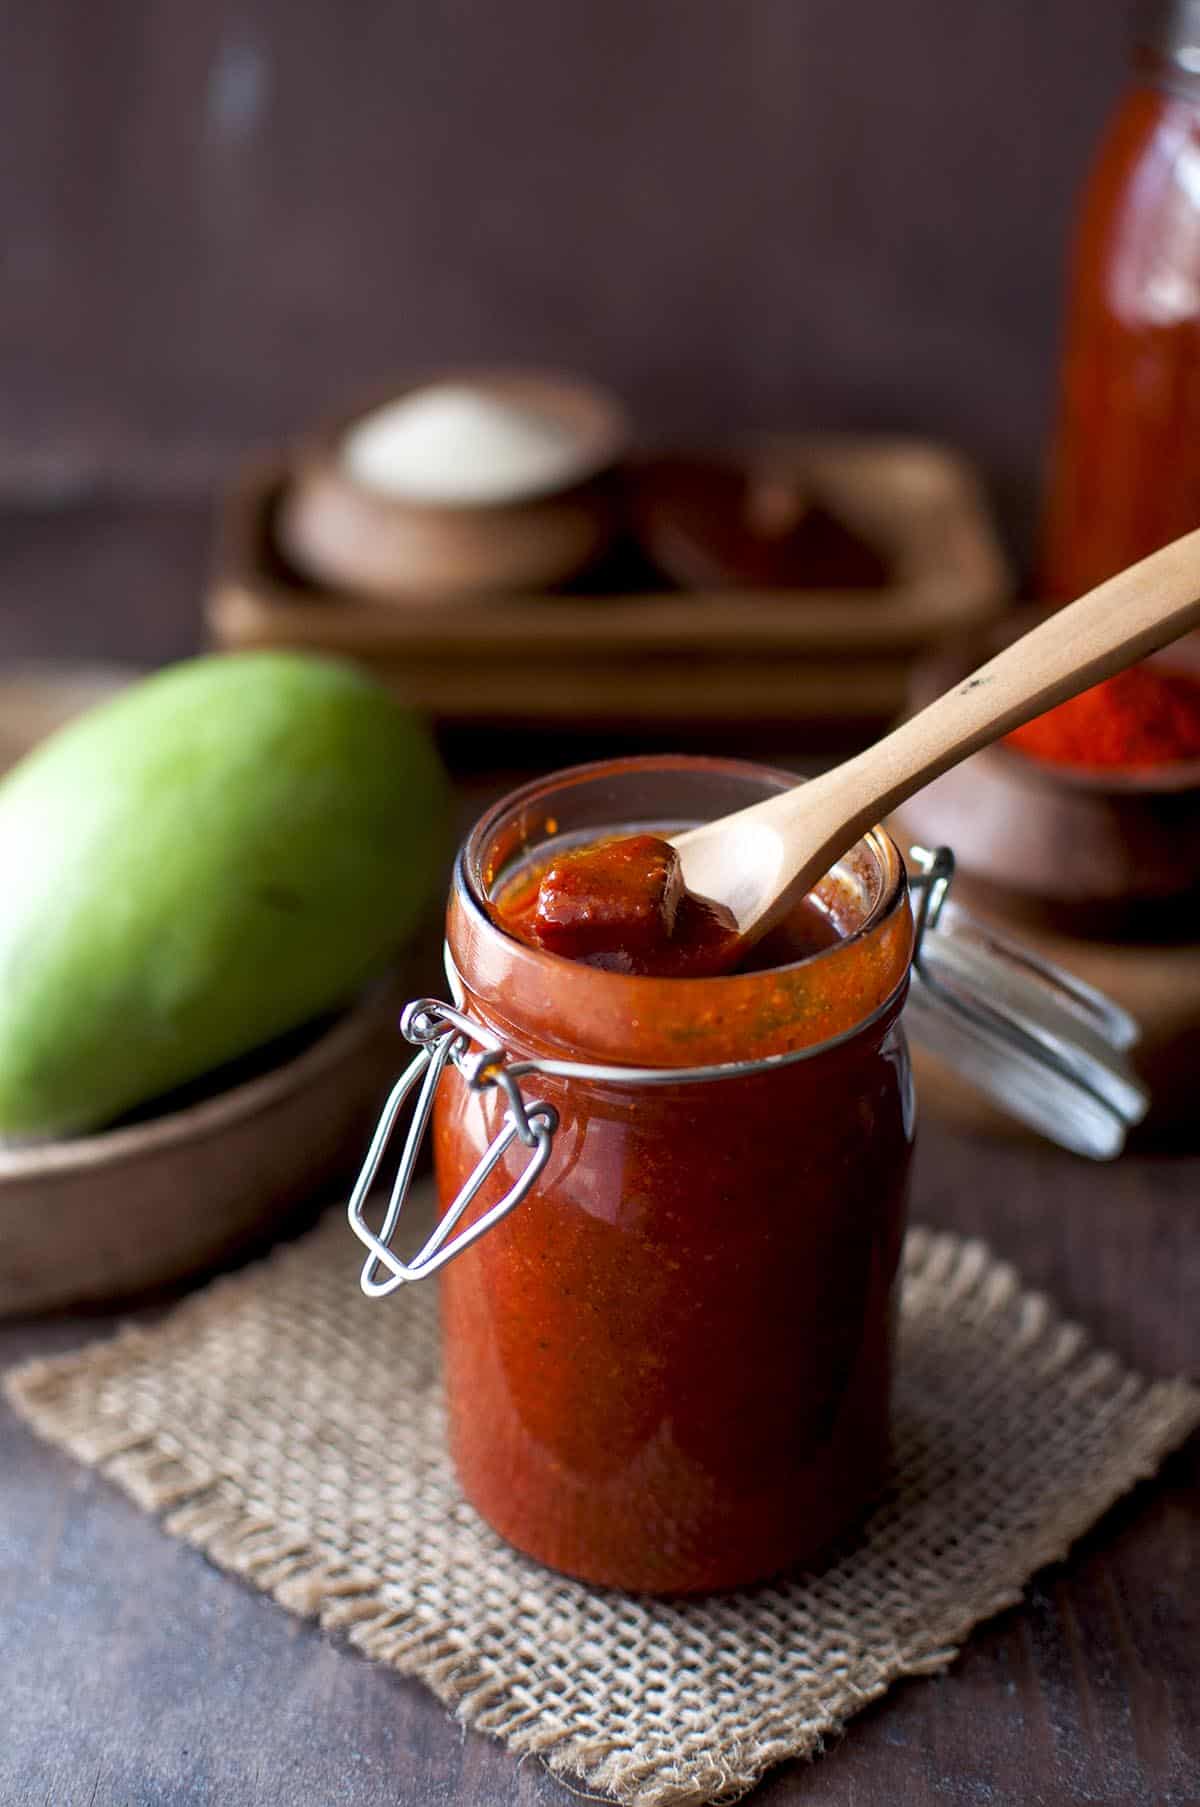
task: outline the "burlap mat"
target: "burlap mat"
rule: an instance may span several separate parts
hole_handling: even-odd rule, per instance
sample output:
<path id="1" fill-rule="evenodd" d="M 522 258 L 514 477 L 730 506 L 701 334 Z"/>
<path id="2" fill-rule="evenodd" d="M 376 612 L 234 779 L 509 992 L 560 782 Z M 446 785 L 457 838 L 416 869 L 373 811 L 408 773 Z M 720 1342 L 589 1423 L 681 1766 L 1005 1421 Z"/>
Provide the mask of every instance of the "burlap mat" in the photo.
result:
<path id="1" fill-rule="evenodd" d="M 337 1212 L 305 1240 L 182 1305 L 160 1326 L 11 1374 L 9 1396 L 42 1434 L 102 1469 L 181 1536 L 294 1611 L 346 1632 L 360 1650 L 426 1682 L 466 1722 L 585 1785 L 646 1806 L 736 1796 L 779 1759 L 816 1752 L 825 1737 L 901 1675 L 941 1668 L 975 1622 L 1018 1600 L 1020 1589 L 1200 1421 L 1200 1392 L 1181 1382 L 1148 1384 L 1089 1343 L 979 1244 L 914 1230 L 906 1254 L 894 1488 L 859 1534 L 819 1570 L 702 1603 L 667 1604 L 592 1590 L 547 1573 L 500 1543 L 458 1495 L 444 1448 L 433 1287 L 420 1285 L 374 1305 L 357 1292 L 358 1249 Z"/>

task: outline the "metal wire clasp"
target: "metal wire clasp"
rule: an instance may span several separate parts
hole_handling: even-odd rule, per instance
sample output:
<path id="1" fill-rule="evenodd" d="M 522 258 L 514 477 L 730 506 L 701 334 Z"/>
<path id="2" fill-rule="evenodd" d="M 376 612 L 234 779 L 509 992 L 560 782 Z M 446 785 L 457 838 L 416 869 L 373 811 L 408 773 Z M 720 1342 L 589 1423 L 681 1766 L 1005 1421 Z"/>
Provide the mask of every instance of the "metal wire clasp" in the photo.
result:
<path id="1" fill-rule="evenodd" d="M 393 1089 L 384 1108 L 348 1204 L 349 1225 L 368 1251 L 359 1283 L 367 1297 L 383 1297 L 405 1283 L 425 1278 L 454 1258 L 522 1202 L 547 1163 L 558 1119 L 555 1109 L 544 1101 L 527 1101 L 507 1067 L 508 1051 L 485 1035 L 478 1024 L 440 1000 L 424 999 L 409 1003 L 401 1017 L 401 1033 L 420 1050 Z M 455 1066 L 473 1091 L 500 1085 L 508 1099 L 502 1126 L 460 1192 L 420 1251 L 406 1264 L 389 1247 L 410 1186 L 439 1081 L 448 1063 Z M 403 1106 L 419 1081 L 420 1089 L 383 1222 L 377 1235 L 365 1221 L 364 1206 Z M 530 1161 L 504 1196 L 455 1239 L 450 1234 L 515 1139 L 531 1150 Z"/>
<path id="2" fill-rule="evenodd" d="M 931 850 L 912 844 L 909 849 L 908 878 L 910 894 L 915 898 L 913 963 L 919 971 L 926 933 L 935 928 L 954 880 L 955 862 L 952 850 L 944 846 Z"/>
<path id="3" fill-rule="evenodd" d="M 1127 1057 L 1139 1034 L 1137 1022 L 1113 1001 L 1066 970 L 947 899 L 955 865 L 950 851 L 910 848 L 909 881 L 914 900 L 914 955 L 906 1019 L 915 1038 L 1011 1115 L 1065 1147 L 1093 1159 L 1110 1159 L 1121 1151 L 1128 1130 L 1145 1116 L 1150 1097 Z"/>

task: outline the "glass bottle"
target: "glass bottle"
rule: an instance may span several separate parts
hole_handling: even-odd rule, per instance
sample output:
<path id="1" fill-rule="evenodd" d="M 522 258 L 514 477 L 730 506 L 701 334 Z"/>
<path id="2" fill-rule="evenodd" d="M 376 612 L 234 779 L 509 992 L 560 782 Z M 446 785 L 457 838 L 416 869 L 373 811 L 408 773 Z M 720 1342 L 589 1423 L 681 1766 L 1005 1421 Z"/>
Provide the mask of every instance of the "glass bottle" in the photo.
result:
<path id="1" fill-rule="evenodd" d="M 1200 0 L 1171 0 L 1142 9 L 1129 83 L 1112 116 L 1084 190 L 1070 271 L 1058 416 L 1044 526 L 1040 587 L 1049 601 L 1068 601 L 1200 523 Z"/>

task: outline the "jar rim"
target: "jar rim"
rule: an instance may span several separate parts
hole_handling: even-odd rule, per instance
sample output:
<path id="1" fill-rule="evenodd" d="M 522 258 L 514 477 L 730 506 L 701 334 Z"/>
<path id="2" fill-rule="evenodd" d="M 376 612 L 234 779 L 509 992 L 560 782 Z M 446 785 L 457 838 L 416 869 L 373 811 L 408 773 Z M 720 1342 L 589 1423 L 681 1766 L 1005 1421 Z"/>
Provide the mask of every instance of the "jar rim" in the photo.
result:
<path id="1" fill-rule="evenodd" d="M 836 1050 L 885 1017 L 892 1008 L 899 986 L 860 1020 L 823 1041 L 786 1052 L 689 1068 L 636 1066 L 611 1063 L 568 1061 L 544 1057 L 508 1064 L 508 1071 L 518 1080 L 531 1073 L 562 1079 L 581 1079 L 593 1084 L 670 1086 L 712 1083 L 784 1068 Z M 462 979 L 447 947 L 444 959 L 446 978 L 456 1005 L 461 1004 Z"/>
<path id="2" fill-rule="evenodd" d="M 627 755 L 560 768 L 524 784 L 500 798 L 479 817 L 461 845 L 454 866 L 454 880 L 460 883 L 469 908 L 480 923 L 554 968 L 579 964 L 567 957 L 522 942 L 496 921 L 475 883 L 470 862 L 498 820 L 547 791 L 589 781 L 608 772 L 632 772 L 710 771 L 777 781 L 780 791 L 804 781 L 798 774 L 741 758 L 683 754 Z M 855 847 L 867 845 L 879 862 L 882 882 L 879 895 L 859 925 L 826 948 L 817 949 L 769 970 L 782 972 L 813 965 L 864 938 L 903 902 L 907 887 L 904 861 L 892 836 L 879 824 L 861 836 Z M 671 983 L 692 986 L 721 984 L 728 975 L 675 977 Z M 636 983 L 645 976 L 605 970 L 605 977 L 624 983 Z"/>
<path id="3" fill-rule="evenodd" d="M 589 1017 L 589 1033 L 581 1037 L 590 1058 L 672 1070 L 726 1064 L 735 1021 L 754 1019 L 745 1049 L 731 1058 L 755 1060 L 805 1047 L 817 1052 L 874 1023 L 904 996 L 913 944 L 905 864 L 892 838 L 881 828 L 872 829 L 834 866 L 862 898 L 862 914 L 831 945 L 789 963 L 745 973 L 667 979 L 595 969 L 520 941 L 497 923 L 488 907 L 489 864 L 503 827 L 527 820 L 541 827 L 548 800 L 577 785 L 669 775 L 751 780 L 769 794 L 800 782 L 797 774 L 749 761 L 702 755 L 651 754 L 574 765 L 527 782 L 489 806 L 470 830 L 455 861 L 450 911 L 451 952 L 466 986 L 505 1034 L 525 1029 L 530 1009 L 541 1022 L 535 1036 L 548 1050 L 572 1046 L 551 1022 L 547 996 L 568 986 Z M 751 994 L 769 986 L 804 1005 L 790 1013 L 785 999 L 770 1024 L 749 1009 Z M 665 1022 L 668 996 L 705 1017 L 707 1026 Z M 854 966 L 859 981 L 863 954 L 870 962 L 867 984 L 838 982 Z M 630 1037 L 642 1044 L 630 1060 L 627 1045 Z"/>

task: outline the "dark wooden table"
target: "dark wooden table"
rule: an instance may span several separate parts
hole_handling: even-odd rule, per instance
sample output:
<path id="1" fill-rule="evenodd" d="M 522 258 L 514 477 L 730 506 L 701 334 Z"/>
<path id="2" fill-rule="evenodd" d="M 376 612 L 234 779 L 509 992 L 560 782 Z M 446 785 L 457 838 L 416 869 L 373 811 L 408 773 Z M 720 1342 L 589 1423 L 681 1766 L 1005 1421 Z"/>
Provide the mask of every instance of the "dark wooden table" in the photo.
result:
<path id="1" fill-rule="evenodd" d="M 174 1543 L 110 1485 L 40 1443 L 8 1413 L 0 1410 L 0 1803 L 138 1807 L 200 1803 L 372 1807 L 404 1803 L 566 1803 L 570 1795 L 532 1761 L 519 1766 L 499 1747 L 459 1729 L 423 1690 L 367 1663 Z M 1200 1458 L 1195 1443 L 1105 1518 L 1064 1564 L 1038 1576 L 1024 1604 L 978 1632 L 946 1676 L 904 1684 L 863 1715 L 818 1764 L 779 1770 L 756 1798 L 835 1807 L 1031 1807 L 1061 1803 L 1195 1807 L 1200 1800 Z M 1103 1169 L 1028 1143 L 985 1141 L 929 1120 L 919 1143 L 914 1212 L 920 1220 L 982 1235 L 1125 1359 L 1160 1375 L 1200 1368 L 1200 1157 L 1143 1152 Z M 0 660 L 38 656 L 161 659 L 195 644 L 208 526 L 200 503 L 116 503 L 98 499 L 6 515 L 0 535 Z M 94 1315 L 0 1326 L 0 1366 L 112 1333 L 113 1318 Z"/>

